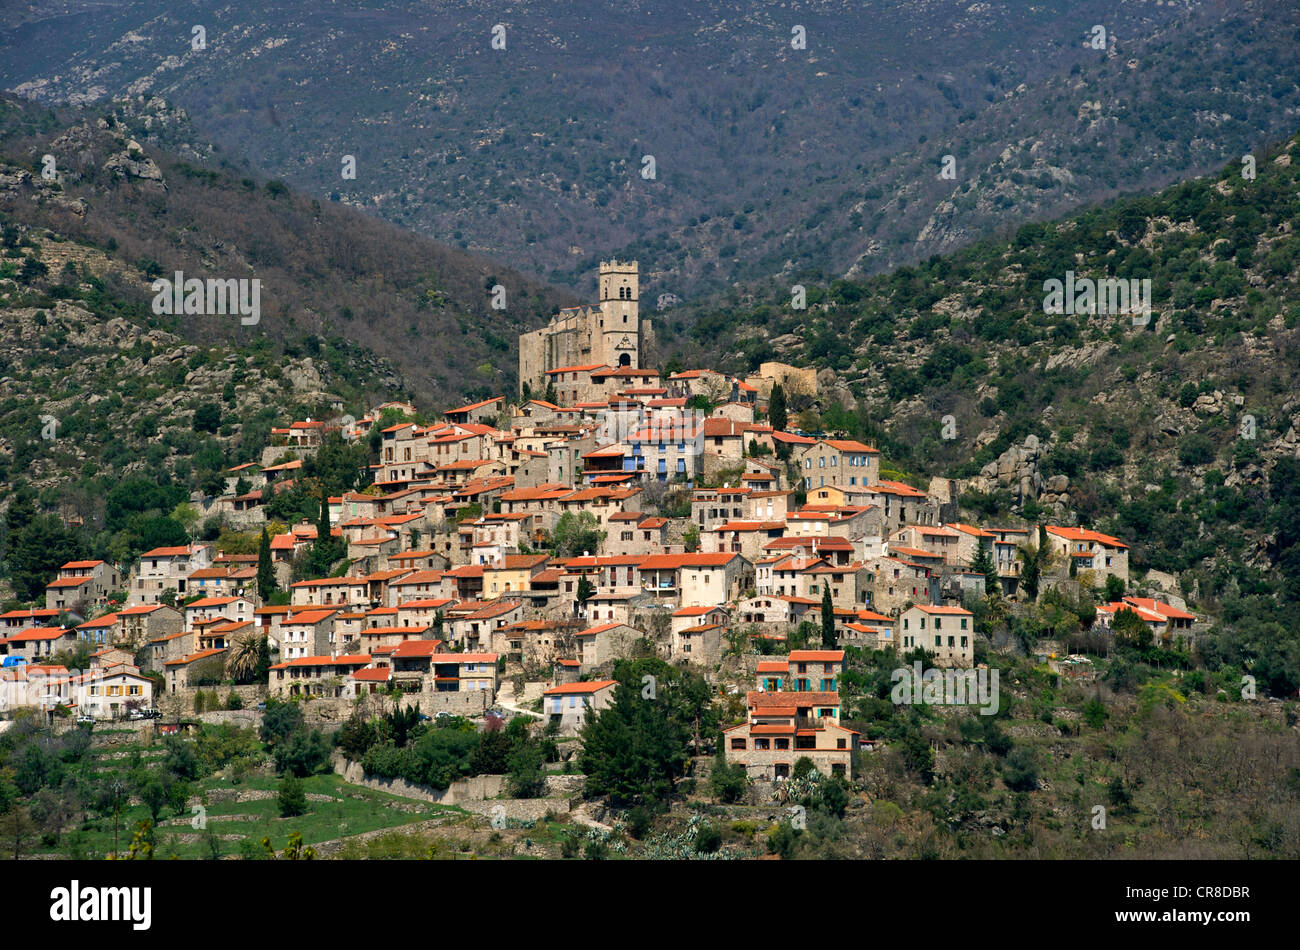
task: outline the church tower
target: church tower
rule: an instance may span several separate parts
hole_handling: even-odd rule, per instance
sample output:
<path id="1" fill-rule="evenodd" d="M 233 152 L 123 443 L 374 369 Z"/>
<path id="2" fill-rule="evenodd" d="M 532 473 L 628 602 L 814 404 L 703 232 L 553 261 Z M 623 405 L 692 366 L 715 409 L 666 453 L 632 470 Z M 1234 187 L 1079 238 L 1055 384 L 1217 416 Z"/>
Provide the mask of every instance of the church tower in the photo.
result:
<path id="1" fill-rule="evenodd" d="M 600 262 L 599 274 L 600 328 L 596 336 L 593 359 L 617 368 L 640 368 L 640 328 L 638 302 L 638 262 Z"/>

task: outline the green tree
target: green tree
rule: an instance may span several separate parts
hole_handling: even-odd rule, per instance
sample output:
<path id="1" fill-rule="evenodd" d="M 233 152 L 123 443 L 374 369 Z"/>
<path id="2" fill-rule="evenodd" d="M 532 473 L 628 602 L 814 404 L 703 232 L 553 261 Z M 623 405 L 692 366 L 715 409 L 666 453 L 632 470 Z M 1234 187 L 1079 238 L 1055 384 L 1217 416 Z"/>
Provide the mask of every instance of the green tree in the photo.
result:
<path id="1" fill-rule="evenodd" d="M 5 557 L 16 598 L 25 601 L 43 599 L 46 585 L 56 577 L 61 564 L 78 558 L 81 554 L 78 534 L 65 526 L 62 520 L 55 514 L 35 516 L 10 538 Z"/>
<path id="2" fill-rule="evenodd" d="M 256 580 L 258 593 L 263 602 L 267 602 L 277 589 L 276 577 L 272 560 L 269 533 L 264 525 L 260 535 L 258 551 L 258 562 Z"/>
<path id="3" fill-rule="evenodd" d="M 1152 645 L 1153 636 L 1150 626 L 1133 610 L 1127 607 L 1116 611 L 1112 623 L 1112 631 L 1116 646 L 1145 650 Z"/>
<path id="4" fill-rule="evenodd" d="M 281 818 L 299 816 L 305 814 L 307 810 L 307 799 L 302 781 L 294 775 L 288 775 L 279 782 L 278 789 L 278 805 Z"/>
<path id="5" fill-rule="evenodd" d="M 589 600 L 595 595 L 596 589 L 585 574 L 579 577 L 576 595 L 576 600 L 580 609 L 584 607 Z"/>
<path id="6" fill-rule="evenodd" d="M 821 607 L 821 633 L 822 645 L 828 649 L 837 649 L 838 641 L 835 625 L 834 609 L 831 596 L 830 586 L 828 582 L 823 582 L 823 591 Z"/>
<path id="7" fill-rule="evenodd" d="M 1124 595 L 1125 589 L 1124 581 L 1117 576 L 1112 574 L 1107 576 L 1105 586 L 1105 599 L 1106 603 L 1113 603 L 1121 600 Z"/>
<path id="8" fill-rule="evenodd" d="M 276 745 L 273 751 L 273 759 L 277 772 L 284 773 L 299 777 L 304 777 L 326 771 L 329 764 L 330 743 L 320 730 L 308 730 L 304 727 L 293 731 L 286 740 Z"/>
<path id="9" fill-rule="evenodd" d="M 779 383 L 773 385 L 768 402 L 768 421 L 775 430 L 784 430 L 788 422 L 785 392 Z"/>
<path id="10" fill-rule="evenodd" d="M 566 511 L 558 520 L 552 532 L 552 542 L 556 557 L 567 558 L 579 556 L 585 553 L 597 554 L 605 538 L 605 532 L 599 531 L 596 516 L 590 512 L 576 512 Z"/>
<path id="11" fill-rule="evenodd" d="M 216 403 L 204 402 L 195 409 L 193 420 L 193 431 L 198 432 L 216 433 L 220 427 L 221 419 L 221 409 Z"/>
<path id="12" fill-rule="evenodd" d="M 1024 564 L 1021 572 L 1020 587 L 1031 600 L 1036 600 L 1039 590 L 1041 573 L 1040 548 L 1034 545 L 1025 545 L 1020 550 L 1019 555 Z"/>
<path id="13" fill-rule="evenodd" d="M 526 741 L 519 744 L 511 754 L 508 761 L 507 786 L 509 796 L 519 798 L 539 798 L 545 791 L 545 774 L 543 770 L 543 752 L 539 743 Z"/>
<path id="14" fill-rule="evenodd" d="M 987 538 L 982 536 L 978 538 L 976 553 L 970 565 L 972 571 L 983 574 L 985 578 L 985 589 L 986 595 L 992 595 L 1000 589 L 996 565 L 991 554 Z"/>
<path id="15" fill-rule="evenodd" d="M 699 674 L 679 670 L 656 658 L 621 661 L 615 666 L 616 685 L 612 705 L 601 711 L 591 713 L 581 733 L 584 746 L 578 762 L 587 779 L 587 792 L 592 795 L 609 795 L 612 803 L 619 807 L 660 802 L 673 790 L 675 779 L 685 773 L 693 735 L 697 746 L 702 733 L 714 734 L 716 717 L 712 710 L 712 690 Z"/>
<path id="16" fill-rule="evenodd" d="M 747 771 L 742 763 L 728 763 L 725 757 L 724 745 L 719 741 L 718 750 L 710 777 L 710 787 L 715 798 L 724 803 L 731 804 L 738 802 L 744 795 L 748 782 Z"/>
<path id="17" fill-rule="evenodd" d="M 302 711 L 296 703 L 283 701 L 272 698 L 267 700 L 259 735 L 262 741 L 272 747 L 281 743 L 303 725 L 304 719 Z"/>

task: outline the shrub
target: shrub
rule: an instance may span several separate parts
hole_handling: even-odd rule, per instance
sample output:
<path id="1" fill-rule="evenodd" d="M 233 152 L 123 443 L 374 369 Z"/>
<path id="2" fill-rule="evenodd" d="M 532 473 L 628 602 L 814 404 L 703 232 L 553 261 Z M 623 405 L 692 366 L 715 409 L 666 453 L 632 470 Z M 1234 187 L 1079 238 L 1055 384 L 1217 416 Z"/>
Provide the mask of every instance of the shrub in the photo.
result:
<path id="1" fill-rule="evenodd" d="M 721 832 L 711 824 L 702 824 L 695 835 L 694 847 L 697 852 L 708 854 L 714 853 L 720 848 L 722 841 Z"/>
<path id="2" fill-rule="evenodd" d="M 281 817 L 293 817 L 305 814 L 307 807 L 307 801 L 302 781 L 293 775 L 285 777 L 278 785 L 278 804 Z"/>
<path id="3" fill-rule="evenodd" d="M 653 811 L 645 805 L 638 805 L 630 810 L 627 817 L 628 821 L 627 827 L 630 834 L 635 838 L 639 840 L 643 838 L 653 825 Z"/>

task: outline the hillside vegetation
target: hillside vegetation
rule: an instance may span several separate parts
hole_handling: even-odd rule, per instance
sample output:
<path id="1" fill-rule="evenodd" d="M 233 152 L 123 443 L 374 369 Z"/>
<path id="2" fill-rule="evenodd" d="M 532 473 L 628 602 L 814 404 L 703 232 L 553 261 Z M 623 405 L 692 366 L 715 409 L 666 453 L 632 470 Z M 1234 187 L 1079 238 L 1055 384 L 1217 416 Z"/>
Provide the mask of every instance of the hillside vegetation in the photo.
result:
<path id="1" fill-rule="evenodd" d="M 268 177 L 281 178 L 324 201 L 329 197 L 585 292 L 600 258 L 640 259 L 648 300 L 665 291 L 683 296 L 810 265 L 837 276 L 852 268 L 871 273 L 962 245 L 999 227 L 1058 214 L 1127 189 L 1153 188 L 1209 170 L 1295 125 L 1300 21 L 1290 0 L 1186 4 L 1099 0 L 956 4 L 916 0 L 832 0 L 805 7 L 771 0 L 681 0 L 611 4 L 582 0 L 443 4 L 390 0 L 356 6 L 270 0 L 252 7 L 202 0 L 162 11 L 146 0 L 0 13 L 0 83 L 41 102 L 82 103 L 127 96 L 159 96 L 188 112 L 202 134 Z M 938 177 L 944 155 L 956 159 L 955 179 Z M 207 31 L 204 50 L 189 46 L 195 24 Z M 341 176 L 344 155 L 358 159 L 355 179 Z M 1091 48 L 1095 25 L 1106 29 L 1105 49 Z M 504 50 L 490 45 L 496 24 L 504 27 Z M 805 28 L 805 49 L 791 45 L 796 25 Z M 654 179 L 643 178 L 645 155 L 655 158 Z"/>
<path id="2" fill-rule="evenodd" d="M 403 231 L 349 208 L 297 195 L 279 181 L 255 180 L 236 171 L 193 134 L 185 118 L 159 101 L 118 103 L 111 109 L 46 110 L 17 100 L 0 100 L 0 212 L 8 225 L 28 228 L 41 244 L 70 242 L 92 248 L 87 265 L 101 284 L 86 301 L 98 318 L 122 317 L 143 328 L 163 330 L 198 344 L 221 344 L 290 357 L 311 357 L 347 372 L 352 384 L 372 395 L 410 395 L 431 401 L 456 400 L 513 389 L 517 363 L 513 347 L 520 328 L 535 326 L 569 298 L 486 261 Z M 261 281 L 261 315 L 257 325 L 243 325 L 236 316 L 154 315 L 150 282 L 178 271 L 189 277 L 256 278 Z M 36 294 L 9 297 L 10 306 L 39 306 L 64 293 L 49 289 L 62 281 L 67 258 L 55 254 L 51 274 L 16 273 Z M 491 309 L 490 288 L 505 287 L 505 310 Z M 56 181 L 42 178 L 45 154 L 55 158 Z M 162 131 L 177 152 L 154 146 Z"/>
<path id="3" fill-rule="evenodd" d="M 1009 241 L 988 242 L 864 281 L 807 282 L 807 310 L 792 310 L 790 286 L 773 283 L 723 297 L 660 329 L 663 345 L 698 363 L 701 347 L 714 356 L 718 370 L 749 372 L 765 359 L 778 359 L 833 370 L 817 400 L 793 400 L 791 417 L 806 428 L 844 431 L 880 444 L 886 464 L 923 484 L 935 474 L 967 480 L 962 500 L 967 517 L 1036 520 L 1059 517 L 1115 534 L 1132 544 L 1132 567 L 1174 574 L 1184 592 L 1223 621 L 1219 646 L 1227 656 L 1271 657 L 1269 666 L 1290 671 L 1278 686 L 1300 687 L 1300 633 L 1294 614 L 1300 599 L 1300 399 L 1294 382 L 1300 377 L 1300 140 L 1256 154 L 1257 177 L 1243 178 L 1241 163 L 1150 196 L 1126 198 L 1053 223 L 1026 225 Z M 1045 282 L 1067 277 L 1150 279 L 1154 300 L 1150 323 L 1137 327 L 1131 314 L 1045 314 Z M 1069 486 L 1049 505 L 988 482 L 987 467 L 1032 436 L 1039 441 L 1037 465 L 1043 478 L 1063 477 Z"/>

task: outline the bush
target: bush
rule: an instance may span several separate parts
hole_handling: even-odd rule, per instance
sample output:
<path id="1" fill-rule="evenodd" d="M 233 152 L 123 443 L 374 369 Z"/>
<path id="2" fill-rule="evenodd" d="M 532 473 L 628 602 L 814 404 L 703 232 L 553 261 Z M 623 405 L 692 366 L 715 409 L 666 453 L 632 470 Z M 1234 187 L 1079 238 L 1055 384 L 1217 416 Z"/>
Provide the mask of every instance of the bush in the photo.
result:
<path id="1" fill-rule="evenodd" d="M 738 763 L 730 764 L 720 761 L 714 765 L 710 780 L 710 784 L 713 795 L 720 801 L 728 804 L 738 802 L 744 794 L 747 786 L 747 773 L 745 767 Z"/>
<path id="2" fill-rule="evenodd" d="M 1008 755 L 1003 770 L 1002 776 L 1009 789 L 1016 791 L 1029 791 L 1036 790 L 1038 786 L 1038 769 L 1032 750 L 1025 748 L 1017 748 Z"/>
<path id="3" fill-rule="evenodd" d="M 307 801 L 302 781 L 293 775 L 285 777 L 279 784 L 278 791 L 278 804 L 281 817 L 293 817 L 305 814 L 307 807 Z"/>
<path id="4" fill-rule="evenodd" d="M 232 691 L 229 695 L 226 702 L 226 709 L 231 710 L 240 710 L 244 708 L 244 701 L 239 693 Z"/>
<path id="5" fill-rule="evenodd" d="M 709 854 L 716 852 L 722 844 L 722 836 L 720 831 L 711 824 L 702 824 L 697 831 L 694 844 L 695 850 L 700 853 Z"/>
<path id="6" fill-rule="evenodd" d="M 294 732 L 287 740 L 276 745 L 272 753 L 277 772 L 286 773 L 299 777 L 304 777 L 324 771 L 328 768 L 330 753 L 330 743 L 321 731 L 302 728 Z"/>
<path id="7" fill-rule="evenodd" d="M 796 833 L 789 821 L 783 821 L 770 830 L 766 837 L 766 848 L 769 853 L 778 855 L 783 859 L 789 859 L 793 857 L 796 841 Z"/>
<path id="8" fill-rule="evenodd" d="M 627 828 L 632 837 L 639 840 L 643 839 L 652 826 L 653 822 L 653 811 L 645 805 L 638 805 L 629 811 L 627 817 Z"/>
<path id="9" fill-rule="evenodd" d="M 1184 465 L 1189 466 L 1203 465 L 1215 461 L 1215 452 L 1213 444 L 1205 434 L 1192 432 L 1186 435 L 1180 440 L 1177 452 L 1179 461 Z"/>

